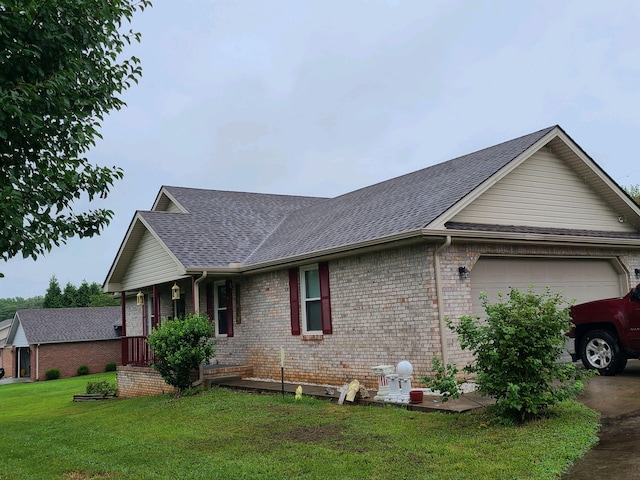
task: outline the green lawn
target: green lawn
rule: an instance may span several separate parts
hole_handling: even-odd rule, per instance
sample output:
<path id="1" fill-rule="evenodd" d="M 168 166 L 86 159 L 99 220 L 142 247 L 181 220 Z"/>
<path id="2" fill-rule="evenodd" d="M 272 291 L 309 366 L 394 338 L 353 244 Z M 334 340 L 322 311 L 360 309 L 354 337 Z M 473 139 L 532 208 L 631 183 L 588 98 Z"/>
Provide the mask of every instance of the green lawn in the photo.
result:
<path id="1" fill-rule="evenodd" d="M 555 478 L 596 441 L 597 414 L 576 403 L 568 402 L 557 408 L 553 418 L 518 427 L 506 427 L 492 424 L 484 413 L 466 414 L 417 413 L 394 407 L 360 407 L 307 398 L 295 402 L 293 396 L 257 395 L 217 389 L 178 399 L 167 396 L 99 402 L 72 402 L 73 393 L 83 393 L 89 380 L 107 379 L 115 382 L 115 373 L 28 384 L 0 385 L 0 479 L 136 479 L 551 479 Z"/>

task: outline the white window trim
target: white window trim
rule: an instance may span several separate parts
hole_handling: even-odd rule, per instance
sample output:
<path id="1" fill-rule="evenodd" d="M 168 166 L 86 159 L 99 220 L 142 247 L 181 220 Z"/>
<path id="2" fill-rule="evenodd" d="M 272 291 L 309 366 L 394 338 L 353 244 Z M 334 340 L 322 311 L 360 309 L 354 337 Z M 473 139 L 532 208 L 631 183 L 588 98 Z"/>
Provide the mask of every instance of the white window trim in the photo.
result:
<path id="1" fill-rule="evenodd" d="M 320 301 L 321 297 L 306 299 L 306 280 L 305 271 L 319 270 L 318 264 L 312 264 L 300 267 L 299 271 L 300 299 L 302 335 L 323 335 L 322 329 L 318 330 L 307 330 L 306 305 L 307 300 Z"/>
<path id="2" fill-rule="evenodd" d="M 219 327 L 218 312 L 222 310 L 223 311 L 228 312 L 227 306 L 226 308 L 220 310 L 219 306 L 218 297 L 219 299 L 218 291 L 218 287 L 222 286 L 226 288 L 226 281 L 215 281 L 213 287 L 213 293 L 214 313 L 215 335 L 217 337 L 227 337 L 228 335 L 219 333 Z"/>

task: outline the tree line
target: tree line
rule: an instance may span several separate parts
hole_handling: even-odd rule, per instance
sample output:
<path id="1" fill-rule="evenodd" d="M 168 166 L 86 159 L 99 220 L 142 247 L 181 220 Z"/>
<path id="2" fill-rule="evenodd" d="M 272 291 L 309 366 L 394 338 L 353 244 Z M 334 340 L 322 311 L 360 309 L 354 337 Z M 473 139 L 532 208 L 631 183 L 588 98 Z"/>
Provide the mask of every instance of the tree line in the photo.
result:
<path id="1" fill-rule="evenodd" d="M 47 289 L 44 296 L 39 296 L 28 298 L 17 297 L 0 299 L 0 321 L 12 318 L 17 310 L 22 309 L 53 308 L 94 307 L 121 305 L 119 299 L 111 296 L 110 294 L 103 292 L 101 286 L 96 282 L 88 283 L 85 279 L 78 288 L 71 283 L 67 283 L 63 290 L 54 274 L 51 278 Z"/>

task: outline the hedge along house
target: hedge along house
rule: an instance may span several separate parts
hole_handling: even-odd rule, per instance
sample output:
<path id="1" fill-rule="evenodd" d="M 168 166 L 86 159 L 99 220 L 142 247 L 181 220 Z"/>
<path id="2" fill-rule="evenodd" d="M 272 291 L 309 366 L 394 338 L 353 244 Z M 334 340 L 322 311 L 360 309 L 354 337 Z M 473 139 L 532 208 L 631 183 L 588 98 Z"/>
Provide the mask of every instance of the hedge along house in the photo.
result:
<path id="1" fill-rule="evenodd" d="M 427 168 L 331 199 L 161 187 L 151 210 L 136 212 L 104 284 L 104 290 L 122 295 L 123 364 L 146 365 L 150 361 L 144 340 L 157 321 L 192 311 L 207 314 L 215 327 L 217 363 L 252 365 L 254 377 L 279 379 L 279 347 L 286 352 L 286 379 L 336 385 L 355 377 L 372 388 L 377 384 L 371 366 L 409 360 L 414 366 L 414 377 L 429 373 L 433 355 L 462 366 L 472 359 L 445 325 L 445 318 L 457 319 L 464 314 L 482 313 L 479 297 L 482 290 L 495 299 L 496 292 L 534 284 L 539 291 L 547 286 L 579 301 L 623 294 L 637 281 L 635 271 L 640 265 L 640 208 L 558 125 Z"/>
<path id="2" fill-rule="evenodd" d="M 17 378 L 29 378 L 33 381 L 46 380 L 45 371 L 54 368 L 60 369 L 61 378 L 76 376 L 78 367 L 85 364 L 91 373 L 103 372 L 107 364 L 112 362 L 119 363 L 121 358 L 121 307 L 106 307 L 60 308 L 18 310 L 13 318 L 4 348 L 4 362 L 5 375 Z"/>

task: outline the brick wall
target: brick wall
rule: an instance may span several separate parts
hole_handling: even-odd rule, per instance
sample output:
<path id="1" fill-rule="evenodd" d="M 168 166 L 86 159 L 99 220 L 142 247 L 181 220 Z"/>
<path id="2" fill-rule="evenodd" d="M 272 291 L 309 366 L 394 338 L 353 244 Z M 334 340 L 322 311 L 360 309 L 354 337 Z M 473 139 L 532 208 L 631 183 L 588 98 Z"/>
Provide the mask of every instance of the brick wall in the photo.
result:
<path id="1" fill-rule="evenodd" d="M 162 378 L 159 373 L 150 367 L 117 366 L 117 379 L 119 394 L 119 398 L 131 398 L 135 397 L 159 395 L 167 393 L 174 392 L 175 388 L 167 384 Z"/>
<path id="2" fill-rule="evenodd" d="M 333 334 L 316 336 L 292 336 L 290 327 L 288 270 L 259 274 L 233 279 L 241 298 L 241 316 L 235 318 L 234 337 L 216 339 L 216 361 L 225 364 L 247 364 L 252 366 L 256 377 L 280 379 L 279 352 L 282 346 L 286 352 L 285 380 L 337 385 L 356 378 L 370 388 L 378 386 L 370 367 L 381 364 L 395 365 L 402 360 L 409 360 L 414 366 L 414 385 L 420 377 L 430 373 L 432 356 L 441 356 L 440 335 L 433 261 L 435 249 L 440 245 L 426 243 L 336 259 L 329 262 Z M 480 255 L 527 255 L 593 257 L 618 257 L 622 266 L 629 272 L 629 284 L 634 285 L 640 282 L 632 272 L 640 266 L 640 254 L 616 249 L 579 248 L 564 246 L 526 246 L 495 244 L 459 244 L 455 242 L 441 253 L 441 271 L 442 301 L 445 317 L 455 320 L 473 313 L 470 280 L 460 280 L 458 266 L 465 265 L 471 270 Z M 460 349 L 456 336 L 447 329 L 444 333 L 450 362 L 456 362 L 460 369 L 472 359 L 471 354 Z M 206 313 L 203 281 L 200 300 L 201 312 Z M 128 323 L 136 323 L 136 318 L 128 317 Z"/>
<path id="3" fill-rule="evenodd" d="M 61 378 L 76 376 L 78 367 L 85 364 L 91 373 L 104 372 L 106 364 L 112 362 L 121 363 L 121 342 L 119 338 L 112 340 L 51 344 L 47 344 L 31 347 L 31 380 L 46 380 L 45 372 L 52 368 L 60 368 Z"/>
<path id="4" fill-rule="evenodd" d="M 159 373 L 150 367 L 117 366 L 117 380 L 120 398 L 131 398 L 135 397 L 159 395 L 175 392 L 175 388 L 171 386 L 164 381 Z M 251 366 L 216 366 L 205 367 L 203 377 L 208 378 L 231 375 L 237 375 L 243 377 L 248 377 L 252 376 L 252 370 Z M 198 379 L 195 371 L 192 380 Z"/>

